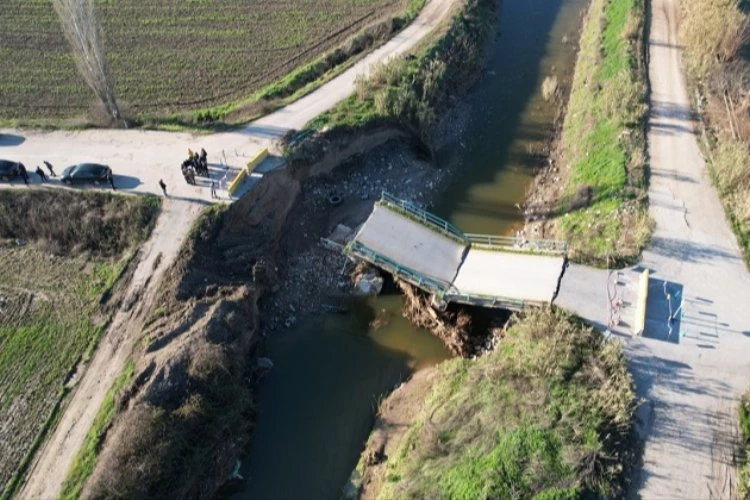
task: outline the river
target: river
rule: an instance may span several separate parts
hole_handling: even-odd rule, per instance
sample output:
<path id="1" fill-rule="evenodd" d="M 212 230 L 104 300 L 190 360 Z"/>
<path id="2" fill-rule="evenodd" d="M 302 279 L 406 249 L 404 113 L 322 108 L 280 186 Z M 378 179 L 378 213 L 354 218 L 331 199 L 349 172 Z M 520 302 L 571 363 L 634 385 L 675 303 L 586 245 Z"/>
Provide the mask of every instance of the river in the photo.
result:
<path id="1" fill-rule="evenodd" d="M 240 473 L 248 479 L 231 498 L 244 499 L 291 498 L 338 498 L 361 452 L 370 431 L 379 400 L 415 370 L 447 359 L 449 354 L 442 342 L 426 331 L 416 329 L 400 316 L 401 296 L 387 295 L 354 303 L 351 312 L 308 318 L 293 329 L 267 338 L 268 353 L 275 366 L 261 384 L 258 394 L 258 422 Z M 503 0 L 497 37 L 491 41 L 485 73 L 466 100 L 464 111 L 471 115 L 464 137 L 438 153 L 438 164 L 455 166 L 460 173 L 435 209 L 464 231 L 507 235 L 523 223 L 517 204 L 522 204 L 533 178 L 533 171 L 545 154 L 554 130 L 557 107 L 545 101 L 541 91 L 543 78 L 554 73 L 559 80 L 570 80 L 574 62 L 574 44 L 563 40 L 576 41 L 581 13 L 588 0 Z"/>

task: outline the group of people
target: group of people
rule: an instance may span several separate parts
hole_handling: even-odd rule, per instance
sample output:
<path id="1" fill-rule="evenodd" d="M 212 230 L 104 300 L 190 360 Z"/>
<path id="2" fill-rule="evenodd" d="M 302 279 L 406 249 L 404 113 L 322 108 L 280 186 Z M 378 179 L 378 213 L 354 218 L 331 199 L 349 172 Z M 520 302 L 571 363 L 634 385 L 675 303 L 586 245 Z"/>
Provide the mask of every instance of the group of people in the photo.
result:
<path id="1" fill-rule="evenodd" d="M 207 160 L 207 154 L 205 149 L 201 148 L 200 154 L 189 149 L 188 150 L 188 157 L 182 163 L 181 167 L 182 173 L 187 183 L 194 185 L 196 184 L 195 179 L 196 175 L 205 177 L 209 177 L 209 172 Z"/>
<path id="2" fill-rule="evenodd" d="M 29 176 L 25 166 L 23 163 L 19 163 L 19 175 L 26 185 L 30 184 L 29 183 Z M 45 183 L 49 182 L 47 176 L 40 166 L 37 165 L 35 172 L 40 179 L 41 183 Z M 51 177 L 56 177 L 53 167 L 46 159 L 43 163 L 49 171 Z"/>

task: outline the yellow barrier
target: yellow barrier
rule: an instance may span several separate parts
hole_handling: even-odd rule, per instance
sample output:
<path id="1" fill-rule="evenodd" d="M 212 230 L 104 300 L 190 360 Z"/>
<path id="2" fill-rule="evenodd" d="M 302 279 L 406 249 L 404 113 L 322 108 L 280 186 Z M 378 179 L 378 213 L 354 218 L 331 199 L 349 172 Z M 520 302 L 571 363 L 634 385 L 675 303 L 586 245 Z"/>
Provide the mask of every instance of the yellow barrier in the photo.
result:
<path id="1" fill-rule="evenodd" d="M 256 157 L 251 160 L 247 163 L 246 169 L 248 174 L 252 173 L 255 168 L 268 156 L 268 150 L 269 149 L 265 148 L 259 152 Z"/>
<path id="2" fill-rule="evenodd" d="M 247 176 L 247 170 L 242 168 L 228 186 L 227 190 L 230 195 L 233 196 L 239 187 Z"/>
<path id="3" fill-rule="evenodd" d="M 637 335 L 642 335 L 645 329 L 647 301 L 648 297 L 649 277 L 650 271 L 647 269 L 642 272 L 640 279 L 638 299 L 634 329 L 634 333 Z"/>

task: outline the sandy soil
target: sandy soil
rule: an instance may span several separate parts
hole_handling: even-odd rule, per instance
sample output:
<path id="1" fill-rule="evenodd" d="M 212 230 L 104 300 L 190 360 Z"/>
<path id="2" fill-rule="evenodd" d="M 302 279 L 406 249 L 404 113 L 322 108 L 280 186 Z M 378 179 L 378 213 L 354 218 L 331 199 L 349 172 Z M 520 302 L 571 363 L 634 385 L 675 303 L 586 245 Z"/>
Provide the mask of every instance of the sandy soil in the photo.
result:
<path id="1" fill-rule="evenodd" d="M 198 186 L 186 185 L 178 167 L 189 149 L 207 149 L 213 179 L 218 180 L 221 188 L 225 187 L 236 171 L 265 146 L 277 152 L 279 139 L 291 129 L 300 129 L 312 118 L 332 107 L 352 93 L 356 76 L 367 72 L 372 65 L 409 50 L 435 27 L 450 11 L 456 0 L 432 0 L 412 24 L 383 46 L 369 55 L 352 68 L 309 95 L 237 131 L 207 136 L 136 130 L 93 130 L 76 132 L 64 131 L 34 131 L 0 130 L 0 155 L 22 161 L 31 172 L 43 160 L 50 160 L 60 174 L 63 166 L 82 161 L 95 161 L 109 164 L 114 169 L 116 189 L 132 192 L 162 194 L 157 182 L 163 178 L 169 195 L 152 236 L 143 249 L 122 309 L 118 313 L 82 377 L 55 430 L 38 455 L 20 494 L 21 498 L 53 498 L 58 496 L 64 479 L 107 392 L 132 350 L 135 335 L 142 330 L 141 304 L 148 304 L 156 292 L 163 269 L 171 264 L 202 204 L 213 203 L 207 181 Z M 160 265 L 154 272 L 153 264 L 160 254 Z M 26 189 L 22 184 L 13 184 L 10 189 Z M 226 192 L 220 191 L 221 198 L 228 200 Z"/>

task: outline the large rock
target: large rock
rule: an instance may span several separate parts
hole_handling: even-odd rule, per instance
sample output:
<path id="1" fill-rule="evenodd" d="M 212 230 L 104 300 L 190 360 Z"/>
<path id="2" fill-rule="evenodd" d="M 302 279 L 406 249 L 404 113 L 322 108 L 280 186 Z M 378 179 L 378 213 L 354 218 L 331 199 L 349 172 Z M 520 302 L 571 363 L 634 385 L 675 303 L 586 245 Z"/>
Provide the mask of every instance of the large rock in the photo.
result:
<path id="1" fill-rule="evenodd" d="M 357 276 L 356 275 L 353 293 L 358 296 L 375 296 L 379 294 L 383 288 L 384 280 L 380 275 L 376 269 L 369 268 Z"/>

